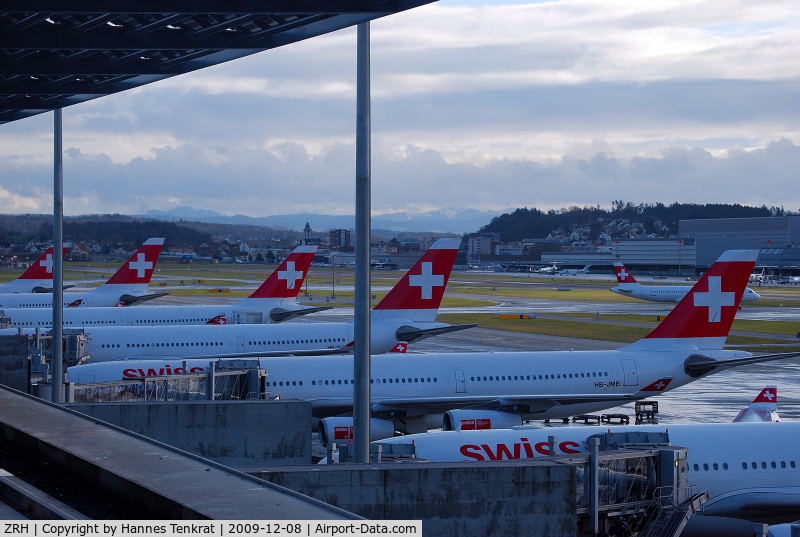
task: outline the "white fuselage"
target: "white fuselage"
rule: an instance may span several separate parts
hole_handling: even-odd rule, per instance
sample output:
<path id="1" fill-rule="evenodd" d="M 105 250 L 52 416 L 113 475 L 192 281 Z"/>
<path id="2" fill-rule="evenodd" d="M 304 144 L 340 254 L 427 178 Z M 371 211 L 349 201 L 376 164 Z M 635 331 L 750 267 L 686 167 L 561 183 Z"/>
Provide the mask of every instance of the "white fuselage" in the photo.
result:
<path id="1" fill-rule="evenodd" d="M 646 285 L 642 285 L 638 283 L 632 284 L 626 284 L 622 283 L 615 288 L 610 288 L 611 291 L 621 295 L 648 301 L 659 302 L 679 302 L 692 288 L 692 286 Z M 761 297 L 751 289 L 747 287 L 743 294 L 741 302 L 752 302 L 757 300 Z"/>
<path id="2" fill-rule="evenodd" d="M 548 436 L 556 436 L 559 454 L 588 453 L 588 436 L 610 432 L 667 432 L 671 445 L 688 448 L 689 485 L 697 491 L 708 490 L 710 500 L 704 505 L 702 516 L 690 519 L 689 534 L 738 536 L 737 530 L 745 529 L 745 535 L 753 535 L 752 525 L 736 523 L 721 524 L 730 517 L 769 523 L 778 523 L 800 519 L 800 451 L 796 450 L 800 442 L 800 422 L 760 422 L 753 423 L 679 424 L 618 426 L 515 427 L 510 429 L 436 432 L 412 435 L 376 441 L 381 444 L 414 444 L 416 457 L 434 462 L 457 461 L 494 461 L 545 456 L 549 454 Z"/>
<path id="3" fill-rule="evenodd" d="M 53 285 L 53 279 L 23 279 L 17 278 L 17 279 L 4 283 L 0 284 L 0 295 L 15 294 L 25 293 L 26 294 L 33 294 L 34 289 L 41 288 L 52 289 Z"/>
<path id="4" fill-rule="evenodd" d="M 555 418 L 591 412 L 617 406 L 621 400 L 662 378 L 670 377 L 669 390 L 693 381 L 683 370 L 683 362 L 693 351 L 651 352 L 612 351 L 549 352 L 448 353 L 442 354 L 396 354 L 376 355 L 371 357 L 371 402 L 375 404 L 400 409 L 408 415 L 435 414 L 481 402 L 514 398 L 521 406 L 528 395 L 534 400 L 529 411 L 516 411 L 525 419 Z M 266 357 L 261 359 L 261 367 L 266 369 L 271 389 L 282 397 L 310 401 L 315 417 L 335 416 L 353 408 L 353 358 L 349 355 L 325 356 Z M 76 382 L 98 382 L 124 379 L 123 370 L 140 367 L 132 363 L 119 362 L 69 368 L 78 376 Z M 550 395 L 563 399 L 571 394 L 600 395 L 605 400 L 589 402 L 575 400 L 575 404 L 537 405 L 537 398 Z M 736 351 L 708 351 L 705 355 L 721 359 L 748 355 Z M 173 368 L 181 368 L 180 359 L 163 362 Z M 208 368 L 208 359 L 191 364 Z M 608 396 L 620 395 L 620 401 Z M 81 375 L 93 380 L 82 381 Z"/>
<path id="5" fill-rule="evenodd" d="M 147 284 L 142 285 L 136 284 L 106 284 L 98 288 L 88 291 L 68 291 L 63 293 L 63 307 L 71 309 L 89 307 L 113 307 L 120 302 L 122 295 L 129 293 L 145 294 L 147 290 Z M 35 293 L 25 292 L 27 293 L 0 294 L 0 308 L 13 308 L 40 309 L 45 310 L 52 307 L 53 293 Z"/>
<path id="6" fill-rule="evenodd" d="M 239 303 L 231 305 L 203 305 L 169 306 L 144 305 L 132 307 L 108 307 L 64 308 L 63 313 L 64 327 L 122 326 L 157 326 L 180 325 L 202 325 L 217 317 L 224 317 L 227 324 L 249 324 L 248 314 L 260 314 L 260 318 L 253 321 L 259 323 L 268 321 L 270 311 L 281 303 L 281 299 L 245 299 Z M 35 328 L 52 328 L 52 310 L 44 308 L 17 308 L 5 310 L 5 314 L 11 318 L 12 327 Z M 292 299 L 289 307 L 296 305 Z"/>
<path id="7" fill-rule="evenodd" d="M 212 357 L 235 354 L 259 355 L 328 352 L 345 347 L 353 341 L 353 324 L 348 322 L 336 323 L 297 322 L 270 324 L 212 325 L 188 326 L 150 326 L 83 327 L 88 340 L 87 350 L 91 355 L 89 363 L 134 359 L 153 360 L 163 360 L 177 358 Z M 402 321 L 372 322 L 371 333 L 371 350 L 376 353 L 390 352 L 399 342 L 395 333 L 400 326 L 411 326 L 423 328 L 446 326 L 438 323 L 421 323 Z M 0 333 L 15 334 L 17 329 L 4 329 Z M 34 329 L 25 328 L 24 332 L 30 335 L 35 333 Z"/>

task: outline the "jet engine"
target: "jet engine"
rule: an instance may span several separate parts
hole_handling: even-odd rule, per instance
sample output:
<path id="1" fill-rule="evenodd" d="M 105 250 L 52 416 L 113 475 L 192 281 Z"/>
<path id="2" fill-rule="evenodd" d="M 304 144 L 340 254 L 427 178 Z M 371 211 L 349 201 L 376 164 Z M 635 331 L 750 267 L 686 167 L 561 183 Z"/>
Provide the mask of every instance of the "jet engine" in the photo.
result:
<path id="1" fill-rule="evenodd" d="M 353 417 L 331 417 L 321 419 L 318 426 L 319 438 L 322 445 L 326 446 L 330 443 L 349 443 L 353 437 Z M 372 418 L 370 420 L 370 441 L 380 440 L 393 437 L 395 433 L 394 423 L 392 421 Z"/>
<path id="2" fill-rule="evenodd" d="M 516 426 L 522 425 L 522 419 L 520 415 L 500 411 L 480 410 L 463 410 L 457 409 L 446 412 L 443 419 L 443 430 L 470 430 L 493 429 L 507 429 Z"/>

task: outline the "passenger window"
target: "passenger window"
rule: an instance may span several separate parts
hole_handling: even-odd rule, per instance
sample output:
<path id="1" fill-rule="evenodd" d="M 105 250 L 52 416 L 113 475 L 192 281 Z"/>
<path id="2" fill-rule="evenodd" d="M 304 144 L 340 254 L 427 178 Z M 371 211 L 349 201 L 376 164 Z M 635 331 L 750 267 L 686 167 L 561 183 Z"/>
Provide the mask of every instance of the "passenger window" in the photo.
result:
<path id="1" fill-rule="evenodd" d="M 699 466 L 698 464 L 694 464 L 693 466 L 695 471 L 699 471 Z"/>
<path id="2" fill-rule="evenodd" d="M 723 463 L 723 470 L 728 470 L 728 465 L 727 463 Z"/>
<path id="3" fill-rule="evenodd" d="M 706 471 L 708 471 L 709 467 L 707 463 L 704 463 L 703 465 L 703 469 Z"/>
<path id="4" fill-rule="evenodd" d="M 713 468 L 714 470 L 718 470 L 719 468 L 717 463 L 713 463 Z"/>
<path id="5" fill-rule="evenodd" d="M 757 464 L 756 462 L 753 462 L 751 463 L 752 469 L 757 469 Z"/>
<path id="6" fill-rule="evenodd" d="M 747 469 L 747 464 L 748 463 L 744 462 L 742 464 L 743 469 L 747 470 L 745 469 Z"/>
<path id="7" fill-rule="evenodd" d="M 786 468 L 786 463 L 785 461 L 781 461 L 781 468 Z"/>
<path id="8" fill-rule="evenodd" d="M 762 464 L 762 469 L 766 469 L 767 467 L 767 466 L 766 462 L 762 461 L 761 466 Z"/>
<path id="9" fill-rule="evenodd" d="M 774 461 L 771 462 L 771 466 L 773 469 L 777 468 L 776 462 Z"/>

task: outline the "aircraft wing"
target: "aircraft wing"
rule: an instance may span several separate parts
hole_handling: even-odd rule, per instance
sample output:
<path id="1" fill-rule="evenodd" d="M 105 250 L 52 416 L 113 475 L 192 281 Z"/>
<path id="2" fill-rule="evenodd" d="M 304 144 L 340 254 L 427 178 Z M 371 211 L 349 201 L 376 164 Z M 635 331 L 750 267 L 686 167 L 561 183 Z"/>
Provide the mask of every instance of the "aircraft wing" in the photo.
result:
<path id="1" fill-rule="evenodd" d="M 800 357 L 800 352 L 784 353 L 770 354 L 725 360 L 716 360 L 712 358 L 701 355 L 692 355 L 684 362 L 684 368 L 687 374 L 695 378 L 713 371 L 725 369 L 744 365 L 791 358 Z"/>
<path id="2" fill-rule="evenodd" d="M 644 398 L 646 395 L 620 394 L 565 394 L 561 395 L 525 395 L 501 396 L 493 398 L 479 397 L 457 397 L 386 399 L 373 402 L 373 414 L 382 410 L 411 407 L 422 408 L 431 413 L 442 412 L 454 409 L 477 409 L 494 410 L 520 414 L 542 413 L 554 407 L 580 403 L 603 402 L 623 404 Z"/>
<path id="3" fill-rule="evenodd" d="M 162 292 L 160 293 L 150 293 L 143 295 L 139 296 L 135 296 L 130 294 L 124 294 L 120 296 L 119 300 L 124 306 L 128 306 L 152 300 L 160 297 L 169 295 L 170 293 Z"/>
<path id="4" fill-rule="evenodd" d="M 451 325 L 425 329 L 418 328 L 413 326 L 405 325 L 397 329 L 396 336 L 399 341 L 408 343 L 421 340 L 430 337 L 443 334 L 467 329 L 478 326 L 477 324 L 466 324 L 462 325 Z"/>
<path id="5" fill-rule="evenodd" d="M 291 309 L 279 307 L 274 308 L 270 311 L 269 315 L 271 322 L 278 323 L 296 317 L 327 310 L 333 308 L 330 306 L 324 306 L 320 307 L 311 307 L 295 309 Z"/>

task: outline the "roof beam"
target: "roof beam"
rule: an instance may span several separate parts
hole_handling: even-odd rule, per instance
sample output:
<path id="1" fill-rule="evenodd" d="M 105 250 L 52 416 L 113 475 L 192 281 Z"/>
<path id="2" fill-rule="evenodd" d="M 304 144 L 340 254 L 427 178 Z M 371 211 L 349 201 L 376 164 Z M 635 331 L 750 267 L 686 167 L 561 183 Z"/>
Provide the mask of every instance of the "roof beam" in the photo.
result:
<path id="1" fill-rule="evenodd" d="M 59 13 L 106 13 L 110 11 L 129 14 L 190 14 L 203 13 L 226 14 L 316 14 L 320 13 L 335 14 L 353 14 L 368 11 L 389 14 L 416 6 L 426 2 L 410 2 L 406 0 L 271 0 L 267 2 L 263 0 L 175 0 L 168 2 L 161 0 L 116 0 L 112 5 L 106 0 L 59 0 L 56 4 L 51 0 L 4 0 L 2 11 L 7 12 L 16 12 L 31 13 L 36 12 Z"/>

